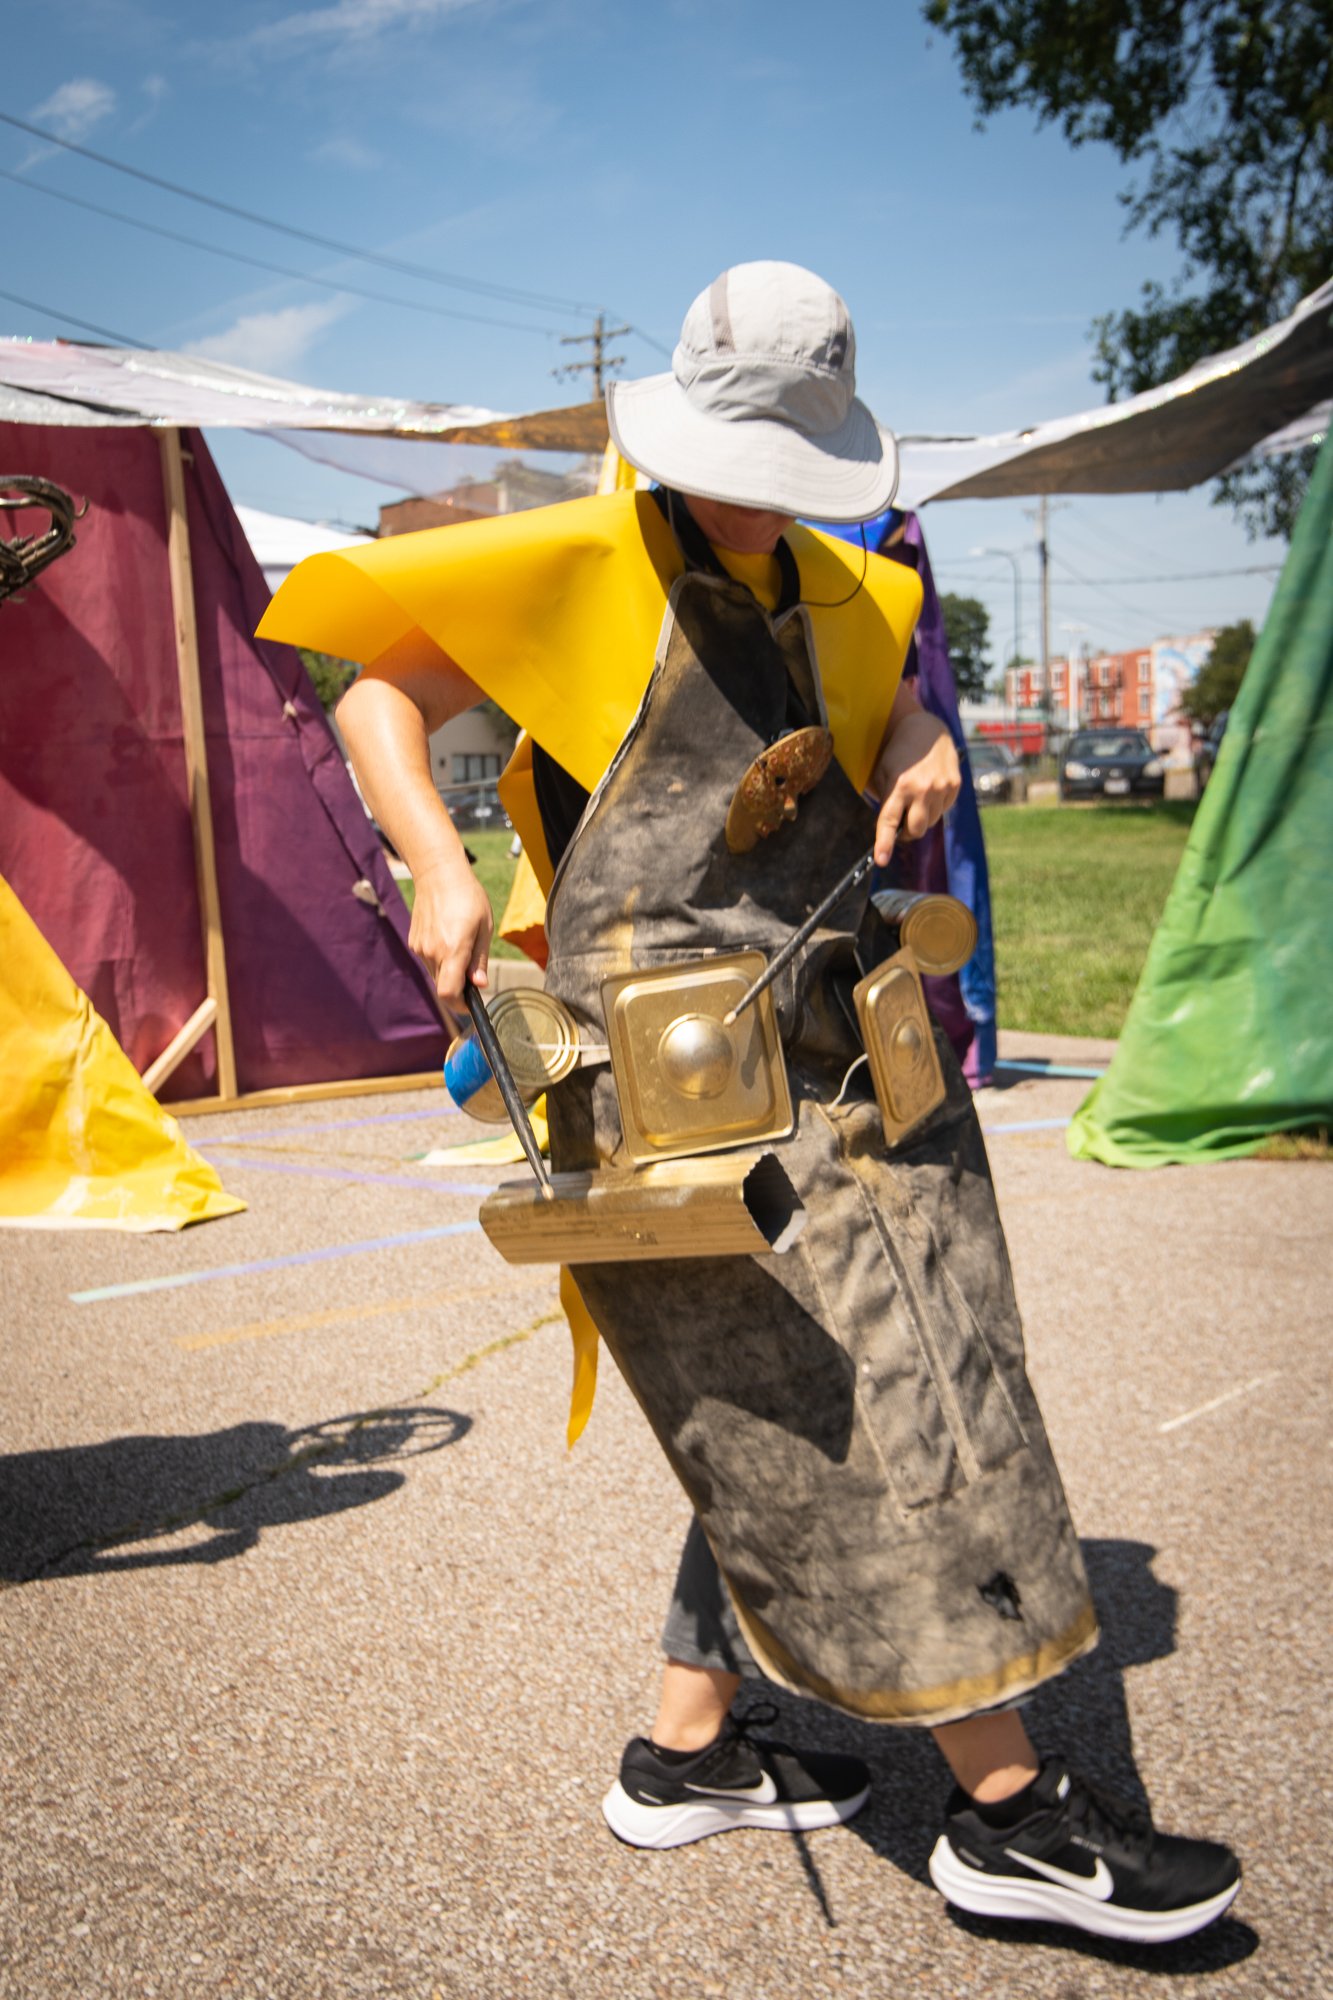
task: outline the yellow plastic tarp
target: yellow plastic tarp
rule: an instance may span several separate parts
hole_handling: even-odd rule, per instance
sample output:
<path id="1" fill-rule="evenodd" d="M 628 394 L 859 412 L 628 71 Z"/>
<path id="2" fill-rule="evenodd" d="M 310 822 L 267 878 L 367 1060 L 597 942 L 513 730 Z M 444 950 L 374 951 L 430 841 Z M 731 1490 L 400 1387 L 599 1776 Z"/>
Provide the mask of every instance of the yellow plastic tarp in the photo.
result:
<path id="1" fill-rule="evenodd" d="M 148 1091 L 108 1027 L 76 984 L 7 883 L 0 877 L 0 1153 L 0 1226 L 117 1229 L 135 1232 L 167 1230 L 241 1211 L 245 1203 L 225 1193 L 214 1170 L 185 1143 L 177 1124 Z"/>

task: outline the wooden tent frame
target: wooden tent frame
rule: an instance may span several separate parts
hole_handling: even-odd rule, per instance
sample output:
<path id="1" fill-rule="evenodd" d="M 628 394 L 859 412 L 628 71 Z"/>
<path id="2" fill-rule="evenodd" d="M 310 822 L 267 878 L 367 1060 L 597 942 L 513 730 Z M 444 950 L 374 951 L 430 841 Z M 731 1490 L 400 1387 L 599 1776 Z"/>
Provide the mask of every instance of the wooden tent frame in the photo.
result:
<path id="1" fill-rule="evenodd" d="M 217 1055 L 218 1094 L 166 1105 L 172 1115 L 194 1115 L 372 1094 L 444 1087 L 440 1070 L 384 1077 L 350 1079 L 241 1092 L 238 1083 L 217 872 L 184 471 L 187 456 L 177 426 L 159 429 L 166 509 L 168 563 L 179 681 L 184 753 L 206 972 L 206 996 L 171 1042 L 142 1075 L 145 1085 L 154 1095 L 210 1029 L 214 1030 Z"/>

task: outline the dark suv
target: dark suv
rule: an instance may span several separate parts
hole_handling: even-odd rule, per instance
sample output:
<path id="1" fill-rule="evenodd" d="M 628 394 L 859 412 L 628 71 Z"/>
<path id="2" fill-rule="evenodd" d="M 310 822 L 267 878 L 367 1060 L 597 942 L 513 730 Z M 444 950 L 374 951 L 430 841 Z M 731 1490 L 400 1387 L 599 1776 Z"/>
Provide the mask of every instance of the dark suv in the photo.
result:
<path id="1" fill-rule="evenodd" d="M 1062 799 L 1101 797 L 1163 797 L 1165 785 L 1165 765 L 1141 730 L 1110 728 L 1080 731 L 1069 741 L 1059 770 L 1059 794 Z"/>

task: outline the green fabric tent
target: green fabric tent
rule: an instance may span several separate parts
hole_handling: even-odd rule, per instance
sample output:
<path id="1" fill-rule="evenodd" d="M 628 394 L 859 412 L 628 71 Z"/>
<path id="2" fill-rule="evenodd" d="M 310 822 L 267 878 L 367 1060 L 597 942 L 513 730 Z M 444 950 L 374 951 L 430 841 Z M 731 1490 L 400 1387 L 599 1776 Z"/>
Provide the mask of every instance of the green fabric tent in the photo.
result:
<path id="1" fill-rule="evenodd" d="M 1112 1063 L 1077 1111 L 1067 1138 L 1071 1154 L 1113 1165 L 1141 1167 L 1233 1157 L 1252 1152 L 1276 1131 L 1333 1126 L 1333 436 L 1325 438 L 1270 611 L 1245 676 Z"/>

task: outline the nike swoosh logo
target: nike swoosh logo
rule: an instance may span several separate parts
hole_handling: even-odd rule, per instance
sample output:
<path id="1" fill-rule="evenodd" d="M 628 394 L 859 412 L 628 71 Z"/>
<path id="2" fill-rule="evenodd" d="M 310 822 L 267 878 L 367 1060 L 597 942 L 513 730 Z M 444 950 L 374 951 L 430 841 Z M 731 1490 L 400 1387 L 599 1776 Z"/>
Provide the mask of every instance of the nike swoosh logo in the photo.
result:
<path id="1" fill-rule="evenodd" d="M 1023 1866 L 1036 1872 L 1057 1884 L 1098 1900 L 1108 1900 L 1114 1892 L 1115 1885 L 1112 1875 L 1103 1858 L 1097 1857 L 1095 1869 L 1091 1877 L 1077 1874 L 1031 1856 L 1006 1848 L 1005 1853 Z"/>
<path id="2" fill-rule="evenodd" d="M 718 1788 L 696 1785 L 685 1781 L 684 1788 L 700 1795 L 721 1800 L 734 1800 L 766 1805 L 778 1801 L 778 1790 L 771 1774 L 764 1771 L 760 1784 L 747 1788 Z"/>

